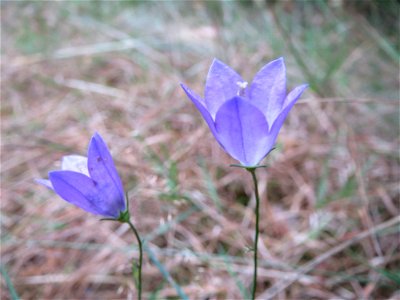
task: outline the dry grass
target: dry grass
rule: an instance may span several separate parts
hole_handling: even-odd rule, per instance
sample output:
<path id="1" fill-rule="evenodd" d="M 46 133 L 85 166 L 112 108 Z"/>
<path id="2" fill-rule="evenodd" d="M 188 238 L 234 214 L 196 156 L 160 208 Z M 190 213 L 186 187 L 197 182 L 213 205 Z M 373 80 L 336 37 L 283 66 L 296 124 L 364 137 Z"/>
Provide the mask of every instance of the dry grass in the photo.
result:
<path id="1" fill-rule="evenodd" d="M 73 153 L 84 154 L 90 137 L 97 130 L 109 144 L 130 199 L 133 220 L 147 244 L 143 274 L 146 299 L 184 298 L 199 299 L 241 299 L 248 295 L 252 269 L 251 254 L 246 249 L 252 244 L 254 223 L 254 198 L 250 177 L 244 171 L 228 167 L 233 162 L 217 145 L 200 116 L 179 87 L 181 80 L 201 94 L 208 67 L 213 57 L 222 59 L 249 79 L 266 62 L 279 56 L 286 57 L 290 88 L 307 81 L 311 87 L 292 111 L 281 132 L 277 149 L 266 160 L 268 170 L 258 170 L 262 200 L 260 263 L 258 294 L 262 299 L 397 299 L 400 295 L 399 216 L 399 124 L 398 49 L 394 46 L 398 33 L 386 29 L 398 6 L 374 7 L 361 11 L 336 2 L 317 2 L 307 5 L 289 1 L 266 7 L 261 1 L 250 5 L 213 2 L 104 2 L 96 4 L 88 2 L 3 2 L 1 6 L 2 29 L 1 100 L 1 227 L 1 298 L 9 299 L 135 299 L 136 291 L 130 276 L 130 262 L 138 256 L 135 240 L 126 225 L 104 222 L 64 202 L 52 193 L 34 183 L 35 178 L 45 177 L 63 155 Z M 363 13 L 380 18 L 380 9 L 388 9 L 382 28 L 375 28 Z"/>

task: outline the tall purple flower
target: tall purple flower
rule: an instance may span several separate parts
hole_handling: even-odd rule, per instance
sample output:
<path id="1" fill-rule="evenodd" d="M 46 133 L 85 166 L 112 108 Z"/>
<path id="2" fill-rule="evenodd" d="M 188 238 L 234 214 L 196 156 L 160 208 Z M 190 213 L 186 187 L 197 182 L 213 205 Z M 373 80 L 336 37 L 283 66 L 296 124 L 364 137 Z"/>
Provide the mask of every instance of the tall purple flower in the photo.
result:
<path id="1" fill-rule="evenodd" d="M 98 215 L 118 219 L 122 213 L 126 213 L 126 207 L 123 186 L 114 164 L 112 157 L 105 143 L 99 134 L 95 133 L 91 139 L 88 150 L 87 158 L 79 155 L 74 155 L 64 156 L 62 162 L 62 170 L 49 172 L 49 180 L 42 179 L 36 181 L 53 190 L 62 198 L 88 212 Z"/>
<path id="2" fill-rule="evenodd" d="M 233 69 L 216 59 L 212 63 L 206 80 L 204 100 L 183 84 L 181 85 L 187 95 L 203 116 L 215 138 L 226 152 L 246 167 L 254 167 L 270 152 L 274 145 L 278 134 L 287 115 L 308 85 L 300 85 L 287 94 L 286 89 L 286 72 L 283 57 L 266 64 L 255 76 L 250 86 Z"/>

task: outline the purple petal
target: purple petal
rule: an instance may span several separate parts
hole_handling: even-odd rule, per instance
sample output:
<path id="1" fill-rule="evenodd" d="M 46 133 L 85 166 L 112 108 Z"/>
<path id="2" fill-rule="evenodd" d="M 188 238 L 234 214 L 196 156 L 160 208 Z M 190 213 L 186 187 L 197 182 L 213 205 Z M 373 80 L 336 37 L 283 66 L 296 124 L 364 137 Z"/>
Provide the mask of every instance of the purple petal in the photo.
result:
<path id="1" fill-rule="evenodd" d="M 243 79 L 233 69 L 226 65 L 222 62 L 216 59 L 215 58 L 209 70 L 206 82 L 205 89 L 205 103 L 209 112 L 214 120 L 217 112 L 221 105 L 226 101 L 238 95 L 240 89 L 237 82 L 243 82 Z"/>
<path id="2" fill-rule="evenodd" d="M 44 179 L 35 179 L 35 183 L 36 182 L 52 190 L 54 190 L 53 186 L 52 185 L 50 180 Z"/>
<path id="3" fill-rule="evenodd" d="M 279 58 L 267 64 L 256 74 L 250 87 L 249 93 L 252 104 L 256 105 L 265 115 L 269 124 L 272 124 L 281 111 L 286 95 L 286 71 L 283 58 Z"/>
<path id="4" fill-rule="evenodd" d="M 293 105 L 297 100 L 298 100 L 306 88 L 308 88 L 308 84 L 303 84 L 293 89 L 287 96 L 284 102 L 284 106 L 282 107 L 286 108 L 289 105 L 294 101 Z"/>
<path id="5" fill-rule="evenodd" d="M 212 133 L 218 142 L 220 143 L 219 140 L 218 134 L 215 127 L 214 121 L 211 116 L 210 114 L 204 105 L 202 99 L 187 87 L 183 84 L 181 82 L 181 86 L 189 98 L 193 103 L 199 111 L 204 119 L 208 125 Z"/>
<path id="6" fill-rule="evenodd" d="M 236 97 L 224 103 L 218 111 L 216 117 L 216 128 L 221 142 L 229 154 L 240 162 L 243 166 L 256 166 L 260 161 L 270 150 L 272 144 L 268 132 L 268 124 L 263 113 L 255 106 L 248 101 L 240 97 Z"/>
<path id="7" fill-rule="evenodd" d="M 108 194 L 98 189 L 98 188 L 94 181 L 85 175 L 72 171 L 54 171 L 49 173 L 49 177 L 56 193 L 66 201 L 75 205 L 86 211 L 97 215 L 101 215 L 111 217 L 119 217 L 119 211 L 109 205 Z"/>
<path id="8" fill-rule="evenodd" d="M 276 119 L 271 128 L 271 133 L 270 131 L 271 139 L 274 144 L 278 134 L 288 114 L 303 92 L 308 86 L 309 85 L 305 84 L 298 87 L 297 87 L 290 92 L 286 98 L 284 108 Z"/>
<path id="9" fill-rule="evenodd" d="M 109 207 L 116 207 L 119 211 L 125 211 L 126 207 L 124 197 L 124 193 L 121 180 L 116 169 L 111 155 L 105 143 L 99 134 L 95 132 L 90 142 L 88 152 L 88 166 L 90 177 L 98 186 L 98 188 L 108 195 L 107 200 Z"/>

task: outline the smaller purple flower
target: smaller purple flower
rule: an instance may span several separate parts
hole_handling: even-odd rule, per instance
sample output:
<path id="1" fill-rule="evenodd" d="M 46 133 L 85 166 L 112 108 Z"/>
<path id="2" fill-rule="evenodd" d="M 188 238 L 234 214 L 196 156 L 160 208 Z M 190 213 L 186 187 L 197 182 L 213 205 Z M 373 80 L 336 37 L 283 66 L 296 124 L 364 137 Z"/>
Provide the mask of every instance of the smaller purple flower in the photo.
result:
<path id="1" fill-rule="evenodd" d="M 99 134 L 95 133 L 91 139 L 88 150 L 87 157 L 76 155 L 63 156 L 61 171 L 55 171 L 49 172 L 49 180 L 43 179 L 38 179 L 37 182 L 51 189 L 66 201 L 71 203 L 86 211 L 94 214 L 117 219 L 121 217 L 122 214 L 126 214 L 126 205 L 122 183 L 116 169 L 111 155 L 105 143 Z"/>
<path id="2" fill-rule="evenodd" d="M 183 84 L 181 85 L 187 95 L 203 116 L 215 138 L 226 152 L 246 167 L 254 167 L 270 152 L 274 145 L 278 134 L 289 112 L 308 85 L 300 85 L 287 94 L 286 87 L 286 71 L 283 57 L 266 64 L 255 76 L 250 85 L 230 67 L 215 58 L 208 73 L 205 87 L 204 100 Z"/>

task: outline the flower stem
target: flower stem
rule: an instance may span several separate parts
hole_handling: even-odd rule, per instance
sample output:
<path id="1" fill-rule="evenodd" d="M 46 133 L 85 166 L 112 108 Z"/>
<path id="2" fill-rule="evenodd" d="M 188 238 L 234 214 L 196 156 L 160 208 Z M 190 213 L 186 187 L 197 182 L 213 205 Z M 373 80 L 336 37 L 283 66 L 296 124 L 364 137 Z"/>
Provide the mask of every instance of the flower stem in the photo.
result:
<path id="1" fill-rule="evenodd" d="M 129 219 L 128 221 L 127 219 L 126 224 L 127 222 L 134 233 L 136 237 L 138 243 L 139 251 L 139 256 L 138 275 L 138 285 L 137 283 L 138 291 L 138 300 L 141 300 L 142 298 L 142 265 L 143 255 L 142 242 L 138 233 L 136 229 Z"/>
<path id="2" fill-rule="evenodd" d="M 247 170 L 251 173 L 254 184 L 255 189 L 256 203 L 255 213 L 256 215 L 255 234 L 253 251 L 254 255 L 253 257 L 254 263 L 253 281 L 252 294 L 252 299 L 255 300 L 257 281 L 257 276 L 258 254 L 258 247 L 259 225 L 259 209 L 260 203 L 258 187 L 257 179 L 256 174 L 256 168 L 247 168 Z"/>

